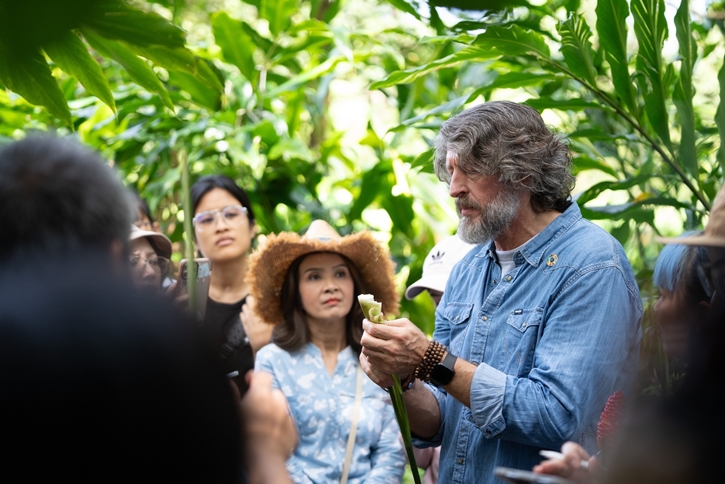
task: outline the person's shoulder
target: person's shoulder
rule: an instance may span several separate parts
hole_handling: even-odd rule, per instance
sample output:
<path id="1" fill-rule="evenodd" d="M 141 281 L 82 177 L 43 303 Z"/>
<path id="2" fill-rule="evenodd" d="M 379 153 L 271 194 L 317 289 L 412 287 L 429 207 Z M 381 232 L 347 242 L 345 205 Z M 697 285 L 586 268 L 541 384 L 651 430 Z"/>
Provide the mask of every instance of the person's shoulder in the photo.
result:
<path id="1" fill-rule="evenodd" d="M 270 343 L 260 348 L 256 354 L 256 358 L 257 362 L 285 361 L 290 359 L 291 357 L 290 353 L 273 343 Z"/>
<path id="2" fill-rule="evenodd" d="M 577 221 L 558 239 L 552 245 L 580 260 L 584 266 L 595 265 L 612 265 L 629 267 L 629 263 L 622 246 L 618 240 L 601 227 L 586 219 L 582 218 Z"/>

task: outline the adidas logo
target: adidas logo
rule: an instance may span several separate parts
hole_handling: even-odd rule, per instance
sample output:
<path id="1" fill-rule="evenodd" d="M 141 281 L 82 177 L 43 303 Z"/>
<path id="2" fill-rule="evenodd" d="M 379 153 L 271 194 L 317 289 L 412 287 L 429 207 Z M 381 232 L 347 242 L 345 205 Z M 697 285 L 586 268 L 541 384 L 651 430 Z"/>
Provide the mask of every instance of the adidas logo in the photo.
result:
<path id="1" fill-rule="evenodd" d="M 436 253 L 432 254 L 431 255 L 432 262 L 437 262 L 441 260 L 445 256 L 445 252 L 437 251 Z"/>

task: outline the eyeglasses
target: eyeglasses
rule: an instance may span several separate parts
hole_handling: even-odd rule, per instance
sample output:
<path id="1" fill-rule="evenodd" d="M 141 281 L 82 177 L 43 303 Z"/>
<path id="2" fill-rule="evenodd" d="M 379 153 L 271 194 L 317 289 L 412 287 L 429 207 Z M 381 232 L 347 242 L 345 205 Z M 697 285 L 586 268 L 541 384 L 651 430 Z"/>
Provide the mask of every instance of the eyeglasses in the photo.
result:
<path id="1" fill-rule="evenodd" d="M 163 257 L 156 257 L 146 258 L 137 254 L 129 255 L 129 266 L 134 271 L 141 271 L 147 263 L 156 274 L 166 274 L 169 264 L 169 260 Z"/>
<path id="2" fill-rule="evenodd" d="M 230 226 L 239 226 L 246 220 L 247 209 L 240 205 L 230 205 L 221 209 L 212 210 L 201 212 L 195 215 L 193 219 L 193 223 L 196 229 L 200 232 L 213 228 L 216 224 L 218 214 L 221 214 L 226 224 Z"/>

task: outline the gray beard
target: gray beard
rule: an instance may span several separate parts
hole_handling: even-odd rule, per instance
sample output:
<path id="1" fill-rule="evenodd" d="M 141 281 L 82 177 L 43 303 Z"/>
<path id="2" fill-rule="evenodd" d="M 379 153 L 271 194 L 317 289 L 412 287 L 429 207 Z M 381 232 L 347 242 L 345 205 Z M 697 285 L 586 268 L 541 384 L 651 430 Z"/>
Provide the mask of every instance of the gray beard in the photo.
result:
<path id="1" fill-rule="evenodd" d="M 483 206 L 470 199 L 456 199 L 456 209 L 460 219 L 458 234 L 463 241 L 470 244 L 482 244 L 498 237 L 516 216 L 520 205 L 520 199 L 514 190 L 504 190 L 491 202 Z M 469 217 L 461 217 L 461 211 L 463 207 L 476 209 L 479 215 L 473 223 Z"/>

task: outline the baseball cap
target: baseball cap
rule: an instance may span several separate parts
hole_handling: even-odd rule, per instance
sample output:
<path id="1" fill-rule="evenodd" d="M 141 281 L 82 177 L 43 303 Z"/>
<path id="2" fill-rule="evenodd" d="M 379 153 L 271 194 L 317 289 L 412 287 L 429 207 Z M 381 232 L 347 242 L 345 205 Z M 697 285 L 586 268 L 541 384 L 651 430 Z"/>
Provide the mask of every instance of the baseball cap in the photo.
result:
<path id="1" fill-rule="evenodd" d="M 131 230 L 129 240 L 131 241 L 142 238 L 146 238 L 149 242 L 158 256 L 170 259 L 172 252 L 172 245 L 170 240 L 163 234 L 155 232 L 142 230 L 133 224 Z"/>
<path id="2" fill-rule="evenodd" d="M 426 257 L 423 266 L 423 273 L 421 278 L 406 289 L 405 296 L 408 300 L 411 300 L 423 291 L 429 289 L 443 292 L 451 272 L 456 263 L 462 259 L 475 245 L 467 244 L 456 235 L 445 238 L 435 245 Z"/>
<path id="3" fill-rule="evenodd" d="M 709 219 L 702 234 L 687 237 L 667 238 L 654 238 L 657 242 L 665 244 L 673 244 L 696 245 L 719 247 L 725 247 L 725 184 L 720 189 L 713 203 L 710 213 Z"/>

